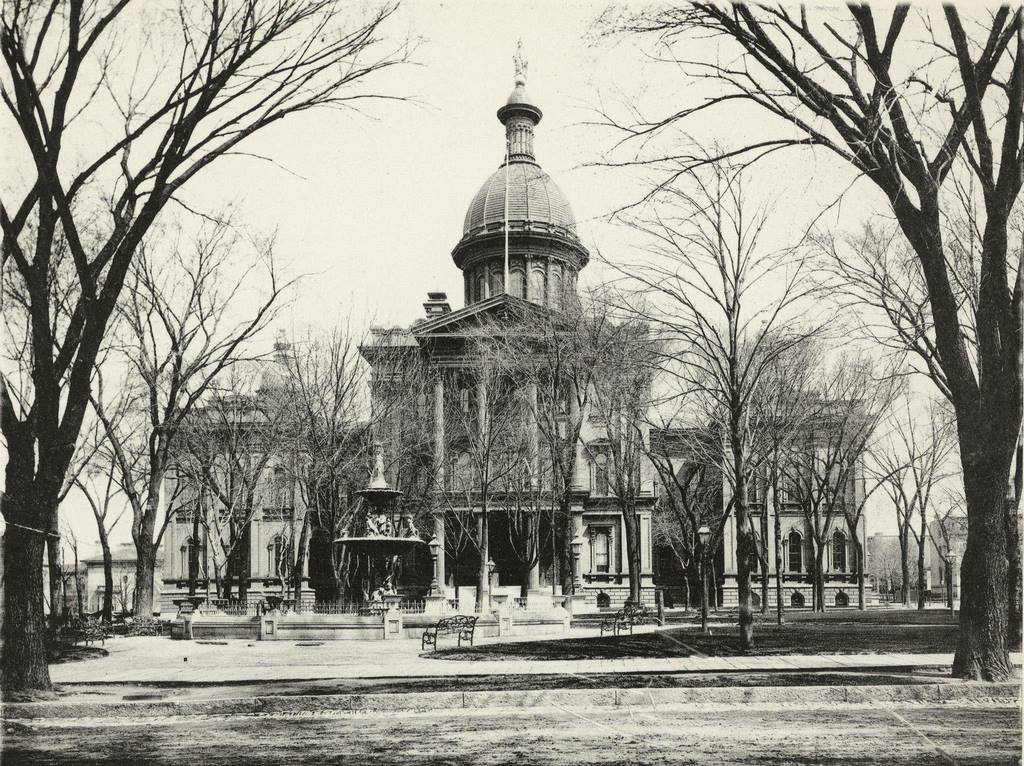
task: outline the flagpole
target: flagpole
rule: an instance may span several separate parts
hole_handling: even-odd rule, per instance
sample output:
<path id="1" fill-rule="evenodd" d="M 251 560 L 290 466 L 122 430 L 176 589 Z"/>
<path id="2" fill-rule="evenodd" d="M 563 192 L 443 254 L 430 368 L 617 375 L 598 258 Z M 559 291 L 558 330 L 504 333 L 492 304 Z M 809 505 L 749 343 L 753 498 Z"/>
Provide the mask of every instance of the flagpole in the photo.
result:
<path id="1" fill-rule="evenodd" d="M 509 238 L 509 174 L 510 140 L 506 135 L 505 175 L 504 204 L 504 291 L 506 294 L 510 293 Z"/>

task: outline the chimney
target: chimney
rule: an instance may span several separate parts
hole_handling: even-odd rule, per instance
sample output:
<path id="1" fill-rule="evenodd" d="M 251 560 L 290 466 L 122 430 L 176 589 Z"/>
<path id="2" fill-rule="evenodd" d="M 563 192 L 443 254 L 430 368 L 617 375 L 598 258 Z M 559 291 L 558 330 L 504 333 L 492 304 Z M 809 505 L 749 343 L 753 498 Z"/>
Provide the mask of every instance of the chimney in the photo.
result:
<path id="1" fill-rule="evenodd" d="M 428 292 L 428 300 L 422 304 L 427 318 L 432 319 L 451 312 L 451 307 L 447 300 L 447 296 L 445 292 Z"/>

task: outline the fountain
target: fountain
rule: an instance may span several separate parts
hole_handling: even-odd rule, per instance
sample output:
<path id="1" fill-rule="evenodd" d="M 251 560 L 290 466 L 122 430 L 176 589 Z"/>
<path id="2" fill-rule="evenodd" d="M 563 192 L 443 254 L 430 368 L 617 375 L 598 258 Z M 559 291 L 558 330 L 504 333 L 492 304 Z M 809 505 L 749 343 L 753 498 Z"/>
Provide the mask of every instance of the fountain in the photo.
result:
<path id="1" fill-rule="evenodd" d="M 398 512 L 398 502 L 403 493 L 399 490 L 390 488 L 385 478 L 382 447 L 379 442 L 374 444 L 374 471 L 367 488 L 355 493 L 365 501 L 350 526 L 333 542 L 341 545 L 360 563 L 365 562 L 364 600 L 378 600 L 373 596 L 380 594 L 380 601 L 389 606 L 400 599 L 395 588 L 395 566 L 400 557 L 420 545 L 427 545 L 416 532 L 411 514 Z"/>

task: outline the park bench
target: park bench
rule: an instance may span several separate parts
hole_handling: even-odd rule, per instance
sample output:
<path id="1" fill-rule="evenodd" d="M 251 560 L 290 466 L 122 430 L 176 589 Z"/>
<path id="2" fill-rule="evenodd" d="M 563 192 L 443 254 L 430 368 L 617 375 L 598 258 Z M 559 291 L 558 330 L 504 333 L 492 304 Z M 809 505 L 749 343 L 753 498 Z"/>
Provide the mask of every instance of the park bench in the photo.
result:
<path id="1" fill-rule="evenodd" d="M 643 604 L 628 604 L 603 620 L 600 627 L 600 636 L 607 631 L 617 636 L 621 632 L 628 630 L 632 635 L 634 625 L 653 622 L 653 617 Z"/>
<path id="2" fill-rule="evenodd" d="M 70 639 L 73 644 L 83 641 L 88 646 L 94 641 L 98 641 L 105 646 L 105 638 L 114 636 L 112 632 L 100 622 L 87 619 L 73 621 L 64 626 L 62 633 L 65 640 Z"/>
<path id="3" fill-rule="evenodd" d="M 458 646 L 461 647 L 462 641 L 467 640 L 472 647 L 477 616 L 461 616 L 444 617 L 436 623 L 427 627 L 422 635 L 421 644 L 421 650 L 425 650 L 428 645 L 432 645 L 436 650 L 438 638 L 444 635 L 454 635 L 458 637 Z"/>

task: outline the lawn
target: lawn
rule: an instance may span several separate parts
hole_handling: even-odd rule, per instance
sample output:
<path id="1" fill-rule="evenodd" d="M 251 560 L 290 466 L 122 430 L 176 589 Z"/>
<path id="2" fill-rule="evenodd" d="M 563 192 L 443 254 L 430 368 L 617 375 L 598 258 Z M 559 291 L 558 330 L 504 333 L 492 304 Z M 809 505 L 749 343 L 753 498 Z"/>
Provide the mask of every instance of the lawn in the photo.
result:
<path id="1" fill-rule="evenodd" d="M 954 617 L 940 611 L 922 612 L 895 610 L 884 613 L 843 612 L 809 617 L 809 613 L 790 616 L 790 622 L 781 626 L 760 620 L 755 627 L 755 649 L 746 652 L 740 649 L 737 628 L 714 625 L 712 635 L 702 635 L 693 627 L 672 628 L 661 631 L 626 635 L 488 644 L 483 646 L 443 649 L 432 654 L 434 658 L 465 661 L 484 660 L 563 660 L 688 657 L 701 654 L 711 656 L 810 654 L 854 654 L 879 652 L 920 653 L 951 653 L 955 650 L 958 628 Z"/>

